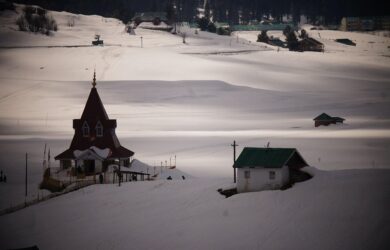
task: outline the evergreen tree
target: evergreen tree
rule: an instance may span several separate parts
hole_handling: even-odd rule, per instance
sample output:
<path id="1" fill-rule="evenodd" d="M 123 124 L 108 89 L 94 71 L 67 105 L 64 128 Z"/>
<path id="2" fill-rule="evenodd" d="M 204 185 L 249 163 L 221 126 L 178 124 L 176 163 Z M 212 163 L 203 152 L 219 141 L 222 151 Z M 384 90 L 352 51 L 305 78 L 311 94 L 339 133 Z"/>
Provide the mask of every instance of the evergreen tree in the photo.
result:
<path id="1" fill-rule="evenodd" d="M 258 36 L 257 42 L 269 43 L 267 42 L 269 42 L 269 38 L 267 34 L 267 31 L 266 30 L 262 30 L 260 34 Z"/>
<path id="2" fill-rule="evenodd" d="M 204 17 L 208 20 L 210 20 L 211 15 L 210 14 L 210 5 L 209 1 L 206 0 L 205 6 L 204 9 Z"/>
<path id="3" fill-rule="evenodd" d="M 197 20 L 198 27 L 201 28 L 199 29 L 203 31 L 207 30 L 209 22 L 209 20 L 204 17 L 203 17 Z"/>
<path id="4" fill-rule="evenodd" d="M 293 30 L 291 31 L 286 35 L 286 39 L 287 45 L 290 51 L 297 51 L 298 49 L 298 40 L 296 36 L 294 31 Z"/>

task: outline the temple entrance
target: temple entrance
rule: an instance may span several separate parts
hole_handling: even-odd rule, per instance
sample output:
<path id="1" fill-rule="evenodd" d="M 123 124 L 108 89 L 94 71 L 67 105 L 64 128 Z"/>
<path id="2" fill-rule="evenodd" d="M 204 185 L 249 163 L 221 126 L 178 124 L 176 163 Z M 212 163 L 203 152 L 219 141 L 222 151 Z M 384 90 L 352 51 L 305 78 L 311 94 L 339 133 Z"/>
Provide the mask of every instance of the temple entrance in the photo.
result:
<path id="1" fill-rule="evenodd" d="M 95 160 L 84 160 L 84 169 L 86 174 L 90 174 L 95 172 Z"/>

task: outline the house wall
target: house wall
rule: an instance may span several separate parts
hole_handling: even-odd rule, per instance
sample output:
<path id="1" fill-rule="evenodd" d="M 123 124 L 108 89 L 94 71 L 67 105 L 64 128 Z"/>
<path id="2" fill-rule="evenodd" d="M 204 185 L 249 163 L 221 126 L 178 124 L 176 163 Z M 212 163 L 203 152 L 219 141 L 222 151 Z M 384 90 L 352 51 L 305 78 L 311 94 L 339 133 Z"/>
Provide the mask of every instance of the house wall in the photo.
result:
<path id="1" fill-rule="evenodd" d="M 71 160 L 60 160 L 60 169 L 65 170 L 63 169 L 67 169 L 73 167 L 74 167 L 73 161 Z"/>
<path id="2" fill-rule="evenodd" d="M 322 125 L 327 126 L 331 124 L 336 124 L 336 122 L 328 121 L 315 121 L 315 127 L 321 126 Z"/>
<path id="3" fill-rule="evenodd" d="M 237 168 L 237 190 L 239 193 L 244 192 L 258 191 L 265 190 L 279 189 L 284 185 L 288 183 L 289 179 L 289 170 L 287 166 L 280 168 L 261 168 L 263 167 L 255 168 Z M 275 178 L 270 180 L 270 173 L 271 171 L 275 172 Z M 246 178 L 245 171 L 249 171 L 249 178 Z"/>

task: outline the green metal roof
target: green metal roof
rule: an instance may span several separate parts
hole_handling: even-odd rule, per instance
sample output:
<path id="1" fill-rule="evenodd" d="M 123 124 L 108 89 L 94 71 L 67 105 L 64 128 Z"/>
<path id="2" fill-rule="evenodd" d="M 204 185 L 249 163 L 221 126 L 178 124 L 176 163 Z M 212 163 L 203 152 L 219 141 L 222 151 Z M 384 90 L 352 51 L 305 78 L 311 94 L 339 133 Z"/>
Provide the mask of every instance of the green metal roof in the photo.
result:
<path id="1" fill-rule="evenodd" d="M 232 26 L 232 30 L 237 31 L 250 31 L 275 30 L 283 30 L 287 27 L 285 26 L 289 26 L 295 30 L 297 26 L 292 23 L 274 23 L 272 24 L 266 24 L 248 25 L 234 25 Z"/>
<path id="2" fill-rule="evenodd" d="M 280 168 L 284 166 L 295 153 L 299 154 L 295 148 L 259 148 L 245 147 L 236 161 L 233 167 L 235 168 L 252 167 L 276 168 Z"/>
<path id="3" fill-rule="evenodd" d="M 333 117 L 332 117 L 325 113 L 322 113 L 322 114 L 313 119 L 314 120 L 322 120 L 320 121 L 327 120 L 333 120 Z"/>
<path id="4" fill-rule="evenodd" d="M 346 119 L 340 117 L 331 117 L 337 122 L 342 122 Z"/>

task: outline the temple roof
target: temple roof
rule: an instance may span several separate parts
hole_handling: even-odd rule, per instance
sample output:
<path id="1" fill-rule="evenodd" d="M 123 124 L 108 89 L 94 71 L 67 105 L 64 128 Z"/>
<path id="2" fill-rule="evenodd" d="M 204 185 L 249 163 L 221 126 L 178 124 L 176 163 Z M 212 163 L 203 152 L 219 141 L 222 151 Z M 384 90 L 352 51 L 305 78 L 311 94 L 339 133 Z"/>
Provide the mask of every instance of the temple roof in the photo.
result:
<path id="1" fill-rule="evenodd" d="M 55 157 L 56 160 L 61 159 L 74 159 L 73 151 L 77 150 L 85 150 L 94 146 L 101 149 L 109 148 L 111 152 L 108 158 L 128 158 L 135 154 L 121 145 L 115 133 L 116 124 L 116 120 L 109 118 L 96 88 L 96 79 L 94 74 L 94 79 L 92 83 L 92 87 L 83 112 L 81 118 L 73 120 L 73 128 L 75 129 L 75 133 L 69 149 L 60 154 Z M 99 122 L 103 128 L 103 136 L 97 136 L 97 127 Z M 83 127 L 86 124 L 89 129 L 88 137 L 83 134 Z"/>

